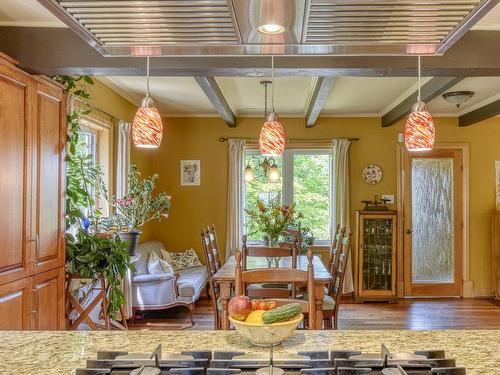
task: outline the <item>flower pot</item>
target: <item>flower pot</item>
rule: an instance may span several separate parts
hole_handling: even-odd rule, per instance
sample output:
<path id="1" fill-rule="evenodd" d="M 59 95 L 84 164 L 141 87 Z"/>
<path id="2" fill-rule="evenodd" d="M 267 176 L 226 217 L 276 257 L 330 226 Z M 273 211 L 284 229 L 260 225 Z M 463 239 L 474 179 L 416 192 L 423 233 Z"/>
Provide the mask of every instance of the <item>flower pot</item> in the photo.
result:
<path id="1" fill-rule="evenodd" d="M 122 241 L 130 243 L 129 244 L 128 249 L 128 253 L 131 255 L 135 255 L 135 252 L 137 248 L 139 242 L 139 238 L 142 232 L 137 230 L 133 230 L 133 231 L 126 232 L 122 232 L 118 233 L 118 235 Z"/>

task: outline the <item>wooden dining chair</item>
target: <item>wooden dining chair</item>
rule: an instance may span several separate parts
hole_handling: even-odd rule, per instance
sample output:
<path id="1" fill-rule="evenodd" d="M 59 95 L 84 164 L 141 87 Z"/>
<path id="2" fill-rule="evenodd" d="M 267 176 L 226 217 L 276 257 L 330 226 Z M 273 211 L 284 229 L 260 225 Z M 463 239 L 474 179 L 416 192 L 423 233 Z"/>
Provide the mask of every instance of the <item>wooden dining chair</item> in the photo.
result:
<path id="1" fill-rule="evenodd" d="M 274 299 L 279 306 L 290 303 L 299 303 L 303 309 L 303 313 L 308 316 L 308 326 L 311 330 L 316 328 L 315 315 L 315 300 L 314 295 L 315 291 L 314 278 L 313 255 L 310 249 L 307 254 L 308 265 L 306 271 L 298 269 L 281 268 L 265 269 L 258 269 L 244 270 L 242 266 L 242 253 L 238 250 L 235 255 L 236 264 L 235 277 L 235 286 L 237 295 L 248 295 L 249 290 L 248 285 L 259 284 L 285 282 L 289 284 L 303 284 L 307 285 L 308 295 L 308 300 L 286 299 Z"/>
<path id="2" fill-rule="evenodd" d="M 215 266 L 215 270 L 218 271 L 220 268 L 222 264 L 220 258 L 220 250 L 217 239 L 217 236 L 214 223 L 209 227 L 207 227 L 207 231 L 209 235 L 209 242 L 213 256 L 213 261 Z"/>
<path id="3" fill-rule="evenodd" d="M 345 227 L 341 228 L 339 227 L 335 237 L 334 243 L 332 243 L 330 250 L 329 257 L 328 270 L 333 279 L 338 268 L 339 256 L 342 250 L 342 241 L 345 235 L 346 231 Z M 331 286 L 331 282 L 328 287 L 329 289 Z"/>
<path id="4" fill-rule="evenodd" d="M 208 276 L 208 281 L 207 283 L 209 295 L 212 301 L 214 316 L 214 329 L 217 330 L 222 328 L 220 301 L 220 286 L 214 281 L 213 277 L 217 272 L 220 267 L 216 261 L 217 253 L 213 252 L 212 242 L 210 228 L 206 228 L 201 230 L 201 240 Z"/>
<path id="5" fill-rule="evenodd" d="M 338 329 L 338 315 L 345 276 L 347 266 L 347 262 L 350 252 L 351 246 L 352 230 L 344 232 L 343 236 L 339 240 L 341 243 L 341 249 L 337 257 L 339 261 L 335 262 L 336 266 L 335 271 L 332 273 L 333 281 L 330 285 L 328 292 L 324 297 L 323 302 L 323 317 L 325 329 Z"/>
<path id="6" fill-rule="evenodd" d="M 288 229 L 283 232 L 283 235 L 292 237 L 293 241 L 280 242 L 279 245 L 281 247 L 287 247 L 291 246 L 295 244 L 296 245 L 298 250 L 298 254 L 302 253 L 301 252 L 302 246 L 302 233 L 300 223 L 299 226 L 295 229 Z"/>
<path id="7" fill-rule="evenodd" d="M 337 224 L 335 234 L 332 241 L 330 248 L 329 254 L 329 258 L 327 266 L 328 270 L 332 266 L 335 255 L 338 242 L 339 242 L 338 239 L 341 233 L 340 224 Z M 345 232 L 345 227 L 344 230 Z"/>
<path id="8" fill-rule="evenodd" d="M 291 267 L 297 269 L 297 261 L 298 251 L 296 241 L 292 246 L 286 247 L 279 247 L 247 246 L 247 237 L 245 234 L 242 239 L 243 244 L 242 251 L 242 269 L 247 271 L 247 257 L 291 257 L 292 262 Z M 282 282 L 275 283 L 255 284 L 249 289 L 249 296 L 253 298 L 295 298 L 295 285 Z"/>

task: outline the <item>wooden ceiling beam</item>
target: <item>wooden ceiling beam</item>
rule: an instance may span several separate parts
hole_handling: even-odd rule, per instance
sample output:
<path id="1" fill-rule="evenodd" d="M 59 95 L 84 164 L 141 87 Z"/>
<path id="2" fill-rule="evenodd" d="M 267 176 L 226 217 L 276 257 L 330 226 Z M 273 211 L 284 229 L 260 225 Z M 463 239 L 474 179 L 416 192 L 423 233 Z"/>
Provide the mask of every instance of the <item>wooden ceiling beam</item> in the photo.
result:
<path id="1" fill-rule="evenodd" d="M 312 128 L 315 124 L 318 117 L 323 108 L 329 94 L 335 82 L 336 78 L 330 77 L 317 77 L 313 90 L 310 102 L 306 113 L 306 117 L 305 126 L 308 128 Z"/>
<path id="2" fill-rule="evenodd" d="M 73 75 L 81 74 L 111 76 L 145 76 L 144 59 L 132 57 L 104 57 L 76 34 L 66 28 L 0 27 L 0 50 L 20 61 L 20 67 L 34 74 L 56 75 L 60 74 Z M 330 77 L 349 76 L 372 77 L 406 77 L 415 75 L 415 56 L 308 56 L 276 56 L 275 61 L 275 72 L 277 76 L 313 76 Z M 483 31 L 475 30 L 467 33 L 443 55 L 423 57 L 423 76 L 434 77 L 457 77 L 500 76 L 500 31 Z M 151 60 L 151 76 L 204 76 L 208 77 L 229 76 L 252 76 L 265 77 L 270 75 L 270 56 L 182 56 L 156 57 Z"/>
<path id="3" fill-rule="evenodd" d="M 495 100 L 497 101 L 492 102 L 474 110 L 459 116 L 458 120 L 459 124 L 459 127 L 466 127 L 487 119 L 492 117 L 500 115 L 500 100 Z"/>
<path id="4" fill-rule="evenodd" d="M 426 103 L 430 102 L 434 98 L 446 92 L 450 88 L 454 86 L 464 78 L 462 77 L 434 77 L 422 86 L 421 91 L 421 100 Z M 382 116 L 382 122 L 381 120 L 382 127 L 387 127 L 393 125 L 398 121 L 407 116 L 410 112 L 413 104 L 417 102 L 418 94 L 418 90 L 416 90 L 411 95 Z"/>
<path id="5" fill-rule="evenodd" d="M 223 119 L 229 127 L 236 127 L 236 120 L 235 116 L 225 98 L 219 86 L 216 81 L 214 77 L 194 77 L 197 82 L 217 112 Z"/>

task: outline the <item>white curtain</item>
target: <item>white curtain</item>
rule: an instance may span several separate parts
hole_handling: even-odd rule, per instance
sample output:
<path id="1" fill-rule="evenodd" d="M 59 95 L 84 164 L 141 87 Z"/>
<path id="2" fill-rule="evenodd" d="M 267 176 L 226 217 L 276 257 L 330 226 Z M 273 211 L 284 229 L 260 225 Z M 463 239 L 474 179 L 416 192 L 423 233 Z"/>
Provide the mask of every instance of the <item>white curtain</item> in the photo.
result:
<path id="1" fill-rule="evenodd" d="M 332 233 L 331 238 L 333 239 L 335 233 L 335 229 L 338 223 L 342 227 L 350 228 L 350 207 L 349 203 L 350 199 L 349 192 L 349 153 L 350 141 L 347 139 L 334 139 L 332 143 L 334 161 L 332 164 L 332 175 L 334 179 L 333 190 L 334 188 L 334 203 L 332 206 Z M 347 261 L 346 271 L 342 293 L 349 293 L 354 291 L 352 264 L 352 246 L 351 251 Z"/>
<path id="2" fill-rule="evenodd" d="M 243 183 L 245 147 L 246 141 L 241 139 L 228 139 L 229 156 L 228 171 L 228 186 L 227 209 L 227 225 L 225 255 L 226 260 L 238 250 L 242 247 L 243 224 L 242 215 L 243 217 L 243 197 L 244 181 Z"/>
<path id="3" fill-rule="evenodd" d="M 120 120 L 118 124 L 117 135 L 116 159 L 115 180 L 115 195 L 117 199 L 125 196 L 128 192 L 128 172 L 130 164 L 130 155 L 131 143 L 130 136 L 131 124 Z M 122 282 L 122 288 L 125 298 L 125 302 L 123 306 L 124 314 L 126 319 L 131 318 L 133 313 L 132 306 L 131 271 L 128 269 Z"/>
<path id="4" fill-rule="evenodd" d="M 117 135 L 117 153 L 116 157 L 115 194 L 116 198 L 121 198 L 127 194 L 128 190 L 128 186 L 127 177 L 130 164 L 130 155 L 131 143 L 130 138 L 131 124 L 120 120 L 118 124 Z"/>

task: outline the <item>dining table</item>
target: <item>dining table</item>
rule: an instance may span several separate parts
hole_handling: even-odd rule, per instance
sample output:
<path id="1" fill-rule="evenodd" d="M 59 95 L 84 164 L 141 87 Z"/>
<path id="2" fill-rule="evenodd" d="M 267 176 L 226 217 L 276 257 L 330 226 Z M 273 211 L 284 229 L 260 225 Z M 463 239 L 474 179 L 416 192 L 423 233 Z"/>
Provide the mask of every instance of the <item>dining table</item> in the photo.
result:
<path id="1" fill-rule="evenodd" d="M 221 325 L 223 330 L 230 330 L 230 322 L 228 318 L 228 304 L 231 297 L 231 291 L 235 283 L 235 276 L 236 264 L 235 257 L 231 256 L 221 267 L 213 277 L 214 282 L 219 284 L 221 304 L 222 309 L 221 314 Z M 315 301 L 316 316 L 315 321 L 316 327 L 310 327 L 310 329 L 322 329 L 323 313 L 322 309 L 325 287 L 333 281 L 331 274 L 318 256 L 313 256 L 314 279 Z M 249 257 L 247 259 L 247 269 L 269 268 L 267 259 L 264 257 Z M 297 269 L 306 271 L 308 264 L 307 256 L 300 254 L 297 258 Z M 292 257 L 282 257 L 279 262 L 279 268 L 292 268 Z"/>

